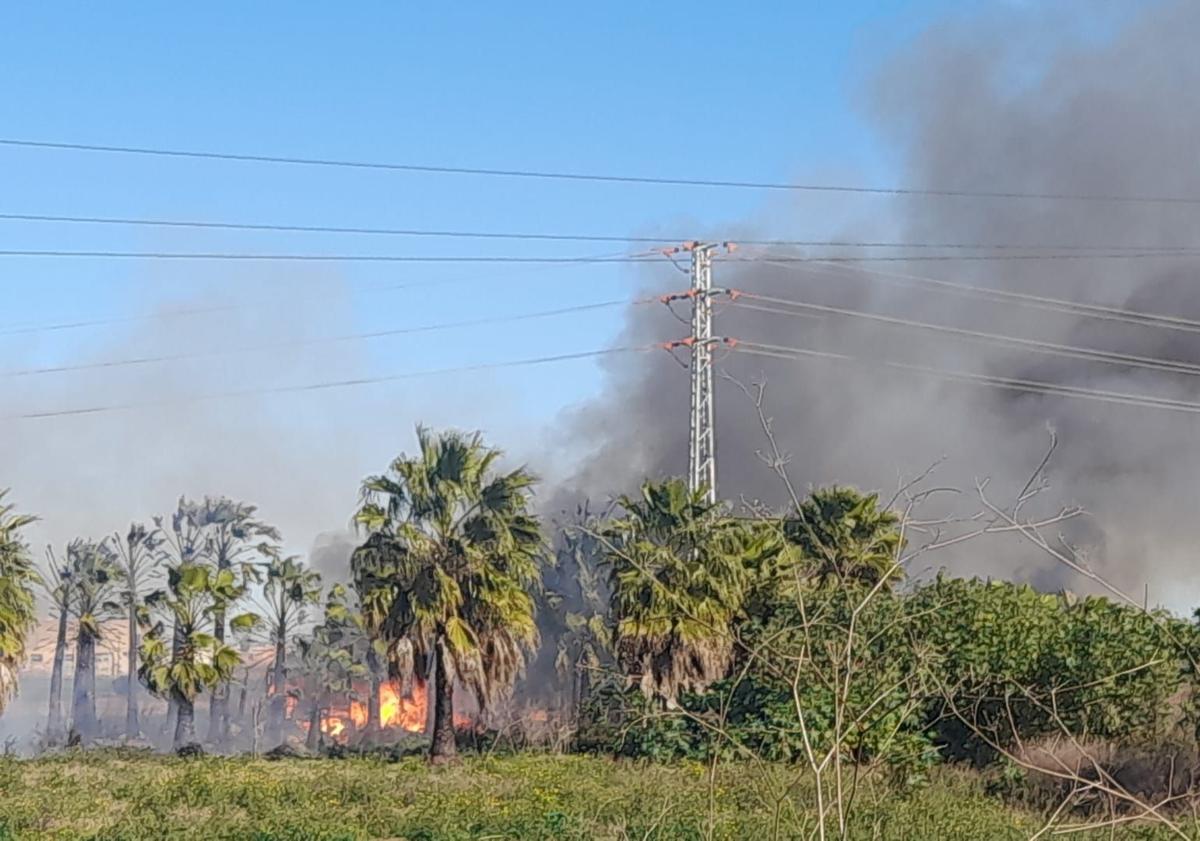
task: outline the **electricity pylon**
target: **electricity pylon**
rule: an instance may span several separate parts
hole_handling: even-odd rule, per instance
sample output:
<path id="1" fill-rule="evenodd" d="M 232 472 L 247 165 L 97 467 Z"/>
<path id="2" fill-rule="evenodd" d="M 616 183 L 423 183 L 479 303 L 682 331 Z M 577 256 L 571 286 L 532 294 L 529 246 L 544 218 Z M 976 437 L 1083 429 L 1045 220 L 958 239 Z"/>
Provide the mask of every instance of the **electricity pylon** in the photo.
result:
<path id="1" fill-rule="evenodd" d="M 715 341 L 712 332 L 712 254 L 719 247 L 715 244 L 693 242 L 684 247 L 692 254 L 691 266 L 692 328 L 689 446 L 689 488 L 694 492 L 702 492 L 709 503 L 716 503 L 716 447 L 714 421 L 713 371 L 712 360 Z"/>

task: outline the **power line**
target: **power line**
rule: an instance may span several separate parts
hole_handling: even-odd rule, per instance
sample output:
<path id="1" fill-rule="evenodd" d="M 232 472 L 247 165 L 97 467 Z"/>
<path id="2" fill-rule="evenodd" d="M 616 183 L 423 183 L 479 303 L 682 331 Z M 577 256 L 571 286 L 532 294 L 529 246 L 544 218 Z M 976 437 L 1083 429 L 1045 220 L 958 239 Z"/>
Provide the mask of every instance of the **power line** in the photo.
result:
<path id="1" fill-rule="evenodd" d="M 181 404 L 231 399 L 250 396 L 301 392 L 354 387 L 413 379 L 508 368 L 533 366 L 626 353 L 653 350 L 654 346 L 629 346 L 504 361 L 417 371 L 381 376 L 327 381 L 297 385 L 247 389 L 155 401 L 132 403 L 118 403 L 68 409 L 5 415 L 0 420 L 37 420 L 58 417 L 89 415 Z"/>
<path id="2" fill-rule="evenodd" d="M 1200 364 L 1086 348 L 936 324 L 874 313 L 797 301 L 737 291 L 734 305 L 747 309 L 786 315 L 800 314 L 776 308 L 742 304 L 736 299 L 742 297 L 817 312 L 864 319 L 891 325 L 948 334 L 974 341 L 1018 347 L 1026 350 L 1052 355 L 1195 376 L 1200 376 Z"/>
<path id="3" fill-rule="evenodd" d="M 19 335 L 61 331 L 135 322 L 257 308 L 261 304 L 228 304 L 178 309 L 136 315 L 44 324 L 20 324 L 0 329 L 0 336 Z M 366 293 L 389 292 L 415 288 L 448 286 L 476 282 L 484 278 L 476 276 L 461 278 L 435 279 L 371 286 L 353 290 Z M 314 296 L 291 295 L 289 301 Z M 593 264 L 581 263 L 577 266 L 587 266 Z M 620 256 L 615 254 L 598 256 Z"/>
<path id="4" fill-rule="evenodd" d="M 593 263 L 599 264 L 650 263 L 661 261 L 662 255 L 656 252 L 601 257 L 589 256 L 461 255 L 346 254 L 198 252 L 182 252 L 38 249 L 30 250 L 0 249 L 0 257 L 183 260 L 327 262 L 436 263 L 554 264 Z M 1152 252 L 1085 252 L 1026 254 L 948 254 L 924 255 L 785 257 L 769 255 L 755 257 L 725 258 L 719 262 L 729 264 L 800 264 L 823 263 L 1025 261 L 1120 259 L 1171 259 L 1200 257 L 1200 251 L 1176 251 Z"/>
<path id="5" fill-rule="evenodd" d="M 115 360 L 0 371 L 0 377 L 18 377 L 124 367 L 196 359 L 294 347 L 375 339 L 486 325 L 527 321 L 626 305 L 649 303 L 658 299 L 621 299 L 504 316 L 495 316 L 335 336 L 289 340 L 232 348 L 223 347 L 206 351 L 136 357 Z"/>
<path id="6" fill-rule="evenodd" d="M 13 138 L 0 138 L 0 146 L 162 157 L 296 165 L 422 173 L 648 185 L 795 191 L 907 196 L 1069 201 L 1082 202 L 1200 205 L 1200 197 L 1168 195 L 1128 195 L 1099 193 L 1031 192 L 937 188 L 892 187 L 718 179 L 707 179 L 591 173 L 533 169 L 493 168 L 298 157 L 271 155 L 44 141 Z"/>
<path id="7" fill-rule="evenodd" d="M 523 264 L 632 263 L 657 262 L 662 259 L 658 254 L 603 257 L 566 256 L 467 255 L 302 254 L 266 253 L 182 252 L 111 251 L 20 250 L 0 250 L 0 257 L 107 258 L 134 259 L 267 261 L 332 262 L 436 263 L 510 263 Z"/>
<path id="8" fill-rule="evenodd" d="M 445 229 L 427 229 L 258 223 L 197 220 L 157 219 L 134 217 L 73 216 L 17 213 L 0 213 L 0 220 L 110 225 L 281 232 L 319 233 L 417 237 L 484 239 L 581 242 L 644 243 L 658 244 L 675 240 L 671 238 L 639 236 L 480 231 Z"/>
<path id="9" fill-rule="evenodd" d="M 689 237 L 521 232 L 316 225 L 127 217 L 62 215 L 22 213 L 0 213 L 0 220 L 6 221 L 224 230 L 443 238 L 656 244 L 686 241 Z M 829 239 L 737 239 L 739 245 L 848 248 L 1003 250 L 1037 251 L 1041 250 L 1084 251 L 1094 250 L 1164 252 L 1200 250 L 1200 246 L 1121 245 L 985 243 L 977 242 L 918 242 Z"/>
<path id="10" fill-rule="evenodd" d="M 767 263 L 790 264 L 826 263 L 899 262 L 964 262 L 1085 260 L 1108 259 L 1155 259 L 1200 257 L 1200 250 L 1189 250 L 1178 249 L 1155 251 L 1151 250 L 1127 251 L 1076 251 L 1065 253 L 1007 254 L 946 254 L 924 255 L 798 256 L 765 255 L 744 257 L 722 258 L 723 263 Z"/>
<path id="11" fill-rule="evenodd" d="M 868 276 L 903 285 L 923 287 L 932 291 L 978 298 L 995 302 L 1085 317 L 1188 332 L 1200 332 L 1200 320 L 1057 298 L 988 288 L 918 275 L 831 263 L 826 268 L 837 272 Z M 827 273 L 792 264 L 763 261 L 768 264 L 797 271 L 819 274 Z"/>
<path id="12" fill-rule="evenodd" d="M 851 363 L 866 367 L 884 367 L 957 382 L 981 385 L 1014 391 L 1083 399 L 1148 408 L 1157 408 L 1195 414 L 1200 412 L 1200 403 L 1097 389 L 1090 389 L 1038 381 L 953 371 L 884 360 L 870 360 L 839 353 L 750 342 L 737 341 L 732 349 L 737 352 L 792 361 L 799 361 L 806 358 L 831 360 Z"/>

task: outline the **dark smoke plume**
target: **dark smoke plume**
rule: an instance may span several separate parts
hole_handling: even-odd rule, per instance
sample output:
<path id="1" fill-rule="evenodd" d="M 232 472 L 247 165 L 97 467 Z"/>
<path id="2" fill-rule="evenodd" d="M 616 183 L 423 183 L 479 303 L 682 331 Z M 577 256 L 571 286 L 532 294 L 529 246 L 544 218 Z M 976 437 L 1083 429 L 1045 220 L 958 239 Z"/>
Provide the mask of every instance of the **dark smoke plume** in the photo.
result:
<path id="1" fill-rule="evenodd" d="M 1200 111 L 1193 106 L 1200 86 L 1200 4 L 1143 4 L 1135 17 L 1072 19 L 1038 10 L 940 24 L 882 63 L 863 97 L 863 107 L 883 145 L 901 161 L 899 183 L 915 188 L 1099 195 L 1200 196 Z M 768 410 L 800 486 L 839 482 L 886 490 L 944 456 L 937 482 L 970 489 L 975 476 L 991 475 L 997 496 L 1018 490 L 1044 450 L 1048 423 L 1062 439 L 1051 477 L 1056 502 L 1082 504 L 1093 516 L 1074 537 L 1085 542 L 1092 563 L 1125 587 L 1149 585 L 1151 598 L 1184 609 L 1196 598 L 1190 574 L 1195 541 L 1194 511 L 1200 484 L 1200 419 L 1193 415 L 947 383 L 892 370 L 819 361 L 787 362 L 732 353 L 720 365 L 744 383 L 766 376 Z M 1188 204 L 909 196 L 865 202 L 859 221 L 840 232 L 845 239 L 898 238 L 907 243 L 983 243 L 1161 247 L 1200 245 L 1200 207 Z M 716 283 L 778 296 L 1033 339 L 1169 359 L 1200 361 L 1200 335 L 1055 313 L 930 291 L 854 271 L 722 263 Z M 1006 349 L 838 316 L 802 319 L 729 307 L 719 314 L 717 333 L 756 341 L 1090 388 L 1200 401 L 1200 378 Z M 592 451 L 571 483 L 579 495 L 625 491 L 646 475 L 682 474 L 686 464 L 687 375 L 669 360 L 636 358 L 611 367 L 606 394 L 571 418 L 571 440 L 587 442 Z M 1200 318 L 1199 259 L 1175 257 L 864 264 L 874 269 L 1177 316 Z M 751 405 L 736 387 L 719 385 L 718 437 L 721 496 L 783 501 L 777 481 L 754 455 L 765 444 Z M 1029 579 L 1047 586 L 1076 585 L 1031 548 L 1010 540 L 968 545 L 947 562 L 957 572 Z M 633 310 L 619 344 L 650 342 L 687 332 L 664 313 Z"/>

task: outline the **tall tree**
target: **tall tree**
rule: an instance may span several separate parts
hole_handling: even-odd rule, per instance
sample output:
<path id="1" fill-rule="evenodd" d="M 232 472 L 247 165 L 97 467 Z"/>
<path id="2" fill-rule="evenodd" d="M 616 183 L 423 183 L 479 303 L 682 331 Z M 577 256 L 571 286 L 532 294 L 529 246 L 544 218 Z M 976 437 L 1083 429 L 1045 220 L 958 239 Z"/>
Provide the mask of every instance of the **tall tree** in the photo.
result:
<path id="1" fill-rule="evenodd" d="M 543 634 L 556 640 L 553 652 L 543 650 L 541 657 L 553 656 L 555 673 L 567 684 L 556 688 L 559 699 L 565 701 L 572 715 L 577 715 L 580 706 L 588 697 L 594 677 L 612 663 L 612 628 L 609 612 L 609 595 L 603 575 L 604 547 L 594 532 L 604 519 L 592 513 L 586 503 L 576 510 L 573 518 L 558 529 L 554 568 L 548 575 L 544 600 L 550 615 L 539 621 Z"/>
<path id="2" fill-rule="evenodd" d="M 192 516 L 204 532 L 205 553 L 217 572 L 237 569 L 244 575 L 258 563 L 277 554 L 275 545 L 281 538 L 279 531 L 256 517 L 256 506 L 224 497 L 206 497 L 199 503 L 189 503 Z M 226 682 L 214 688 L 210 711 L 208 740 L 217 744 L 225 744 L 228 740 L 230 727 L 229 706 L 230 687 Z M 226 635 L 226 613 L 231 606 L 219 606 L 213 617 L 213 632 L 218 642 L 224 644 Z"/>
<path id="3" fill-rule="evenodd" d="M 48 713 L 46 737 L 51 745 L 66 737 L 62 703 L 62 691 L 69 622 L 73 597 L 71 570 L 57 558 L 52 547 L 47 547 L 46 560 L 43 571 L 39 577 L 40 583 L 53 611 L 57 627 L 48 702 Z"/>
<path id="4" fill-rule="evenodd" d="M 609 520 L 598 532 L 609 569 L 610 603 L 617 657 L 625 673 L 638 682 L 643 693 L 672 705 L 681 691 L 700 691 L 725 675 L 735 654 L 733 628 L 741 615 L 754 567 L 779 549 L 768 530 L 758 529 L 728 516 L 721 505 L 707 503 L 702 492 L 691 492 L 681 479 L 644 483 L 639 497 L 622 496 L 617 502 L 623 513 Z"/>
<path id="5" fill-rule="evenodd" d="M 20 531 L 36 520 L 33 516 L 16 513 L 13 506 L 4 502 L 8 490 L 0 490 L 0 713 L 17 689 L 17 673 L 25 659 L 28 634 L 36 623 L 36 603 L 33 588 L 38 578 L 30 559 L 27 545 L 21 537 Z"/>
<path id="6" fill-rule="evenodd" d="M 286 687 L 288 644 L 308 620 L 308 608 L 319 603 L 321 591 L 321 576 L 296 558 L 274 558 L 265 564 L 261 614 L 264 619 L 265 641 L 272 646 L 274 652 L 271 666 L 270 699 L 267 732 L 267 744 L 277 743 L 281 737 L 286 708 Z"/>
<path id="7" fill-rule="evenodd" d="M 162 517 L 155 517 L 154 522 L 164 539 L 158 548 L 159 563 L 168 570 L 207 562 L 205 531 L 198 515 L 198 506 L 182 496 L 168 522 Z M 172 731 L 177 728 L 179 711 L 178 696 L 174 693 L 165 693 L 168 700 L 167 731 Z M 184 639 L 180 628 L 176 626 L 172 629 L 171 656 L 173 660 L 182 654 Z M 175 622 L 173 612 L 168 612 L 168 621 Z"/>
<path id="8" fill-rule="evenodd" d="M 120 616 L 121 572 L 107 541 L 74 540 L 68 547 L 67 563 L 72 583 L 71 609 L 77 628 L 74 678 L 72 686 L 72 730 L 85 744 L 99 734 L 96 714 L 96 649 L 102 637 L 104 622 Z"/>
<path id="9" fill-rule="evenodd" d="M 176 750 L 195 742 L 194 703 L 199 694 L 227 682 L 242 660 L 235 648 L 220 642 L 212 632 L 217 611 L 226 609 L 244 594 L 245 584 L 237 580 L 232 570 L 216 571 L 204 565 L 189 563 L 167 569 L 167 588 L 147 595 L 146 604 L 161 617 L 144 636 L 140 649 L 139 677 L 149 690 L 160 697 L 173 698 L 177 711 L 172 744 Z M 232 616 L 228 624 L 236 631 L 250 632 L 260 619 L 251 612 Z"/>
<path id="10" fill-rule="evenodd" d="M 306 745 L 309 750 L 315 750 L 323 744 L 326 716 L 329 706 L 336 699 L 353 699 L 356 684 L 367 676 L 367 668 L 354 644 L 362 639 L 354 624 L 354 614 L 346 612 L 345 591 L 341 585 L 334 585 L 327 599 L 324 621 L 313 629 L 311 636 L 297 638 L 296 642 L 300 651 L 303 677 L 303 694 L 307 701 L 309 719 Z"/>
<path id="11" fill-rule="evenodd" d="M 142 600 L 160 570 L 161 557 L 158 550 L 164 540 L 160 529 L 147 529 L 143 524 L 133 523 L 123 538 L 118 532 L 112 536 L 110 544 L 114 549 L 122 577 L 122 599 L 127 612 L 127 653 L 126 686 L 127 698 L 125 731 L 126 739 L 136 739 L 140 733 L 138 694 L 140 685 L 137 679 L 139 638 L 139 612 L 142 607 Z"/>
<path id="12" fill-rule="evenodd" d="M 341 616 L 340 635 L 361 652 L 367 668 L 370 690 L 367 707 L 367 741 L 376 739 L 382 730 L 380 693 L 387 673 L 389 645 L 384 635 L 384 630 L 391 604 L 389 578 L 397 571 L 387 567 L 384 554 L 375 550 L 375 544 L 388 541 L 384 535 L 369 538 L 366 545 L 352 555 L 352 595 L 339 587 L 331 588 L 326 609 L 326 624 Z"/>
<path id="13" fill-rule="evenodd" d="M 365 479 L 357 522 L 370 533 L 366 543 L 356 552 L 355 569 L 373 569 L 376 580 L 367 596 L 370 602 L 387 605 L 382 635 L 388 640 L 392 674 L 414 673 L 423 681 L 433 660 L 434 720 L 430 757 L 437 763 L 456 754 L 452 699 L 456 680 L 471 689 L 482 709 L 510 690 L 538 639 L 533 594 L 539 586 L 546 548 L 539 520 L 530 510 L 535 477 L 523 468 L 501 473 L 496 468 L 501 452 L 484 446 L 480 435 L 448 431 L 438 435 L 418 426 L 419 453 L 395 458 L 386 474 Z"/>

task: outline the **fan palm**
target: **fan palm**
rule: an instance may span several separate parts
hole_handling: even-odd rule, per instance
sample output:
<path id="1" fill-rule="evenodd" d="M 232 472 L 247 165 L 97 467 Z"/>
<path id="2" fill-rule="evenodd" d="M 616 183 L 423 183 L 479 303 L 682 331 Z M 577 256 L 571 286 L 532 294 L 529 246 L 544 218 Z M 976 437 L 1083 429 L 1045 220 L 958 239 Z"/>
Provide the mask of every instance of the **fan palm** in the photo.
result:
<path id="1" fill-rule="evenodd" d="M 57 628 L 48 701 L 47 739 L 52 744 L 65 736 L 62 703 L 62 691 L 69 619 L 73 597 L 72 581 L 70 569 L 59 561 L 51 547 L 47 547 L 46 560 L 39 582 L 54 612 Z"/>
<path id="2" fill-rule="evenodd" d="M 264 620 L 265 640 L 274 650 L 271 669 L 271 694 L 267 733 L 268 743 L 279 741 L 286 710 L 286 697 L 285 693 L 288 642 L 306 622 L 309 608 L 319 602 L 321 591 L 320 575 L 295 558 L 274 558 L 263 566 L 264 579 L 261 614 Z"/>
<path id="3" fill-rule="evenodd" d="M 276 555 L 275 545 L 281 538 L 279 530 L 256 518 L 257 506 L 223 497 L 206 497 L 200 502 L 181 501 L 181 508 L 186 506 L 188 513 L 204 534 L 204 553 L 217 572 L 241 568 Z M 229 733 L 229 684 L 222 684 L 215 688 L 210 709 L 208 740 L 221 744 L 227 741 Z M 218 643 L 224 644 L 226 633 L 225 607 L 219 607 L 213 618 L 213 631 Z"/>
<path id="4" fill-rule="evenodd" d="M 13 506 L 4 502 L 7 491 L 0 489 L 0 713 L 16 691 L 18 671 L 25 659 L 28 634 L 36 622 L 36 605 L 33 587 L 39 580 L 30 560 L 27 546 L 19 532 L 37 519 L 31 516 L 15 513 Z"/>
<path id="5" fill-rule="evenodd" d="M 70 605 L 77 629 L 74 679 L 72 685 L 72 731 L 85 743 L 97 735 L 95 649 L 101 640 L 103 625 L 106 621 L 120 615 L 121 606 L 118 600 L 122 586 L 120 569 L 106 541 L 95 542 L 76 539 L 67 548 L 67 566 L 72 584 Z"/>
<path id="6" fill-rule="evenodd" d="M 356 648 L 362 651 L 367 667 L 371 693 L 368 704 L 367 738 L 372 739 L 378 735 L 382 727 L 380 695 L 389 660 L 389 643 L 383 634 L 391 604 L 391 583 L 400 571 L 388 565 L 387 551 L 391 538 L 385 534 L 372 535 L 352 556 L 352 595 L 341 588 L 330 589 L 330 604 L 326 607 L 327 623 L 331 615 L 343 614 L 344 635 L 352 637 Z"/>
<path id="7" fill-rule="evenodd" d="M 610 519 L 599 532 L 608 568 L 615 651 L 625 673 L 637 680 L 643 693 L 672 705 L 681 691 L 700 691 L 726 674 L 735 652 L 731 628 L 740 615 L 754 567 L 779 548 L 768 530 L 756 529 L 726 516 L 721 505 L 708 503 L 701 491 L 691 492 L 681 479 L 644 483 L 639 497 L 622 497 L 617 501 L 623 515 Z"/>
<path id="8" fill-rule="evenodd" d="M 784 533 L 787 540 L 800 549 L 809 573 L 821 586 L 832 584 L 864 584 L 871 587 L 882 580 L 892 583 L 899 580 L 903 574 L 895 562 L 902 547 L 898 514 L 879 506 L 878 494 L 864 494 L 853 488 L 833 486 L 815 490 L 801 504 L 798 510 L 784 521 Z"/>
<path id="9" fill-rule="evenodd" d="M 357 614 L 350 610 L 346 600 L 346 589 L 341 585 L 334 585 L 330 590 L 326 601 L 324 621 L 313 629 L 311 636 L 297 638 L 303 674 L 303 694 L 308 698 L 309 720 L 306 746 L 311 750 L 318 748 L 323 738 L 323 724 L 328 705 L 338 697 L 353 698 L 356 684 L 368 675 L 368 667 L 363 663 L 361 644 L 365 638 Z"/>
<path id="10" fill-rule="evenodd" d="M 158 548 L 159 564 L 168 569 L 201 564 L 208 562 L 205 530 L 197 513 L 198 506 L 181 497 L 175 510 L 170 516 L 168 525 L 164 525 L 165 517 L 154 517 L 154 524 L 164 538 Z M 176 695 L 168 694 L 167 730 L 173 729 L 177 724 L 179 711 Z M 179 634 L 172 632 L 172 657 L 177 656 L 182 647 L 182 639 Z"/>
<path id="11" fill-rule="evenodd" d="M 198 695 L 206 689 L 211 690 L 229 681 L 242 659 L 236 649 L 217 640 L 213 630 L 215 617 L 244 595 L 245 585 L 237 580 L 232 570 L 216 571 L 205 565 L 188 563 L 167 569 L 168 587 L 147 596 L 146 605 L 160 617 L 144 636 L 140 649 L 139 677 L 153 694 L 173 700 L 177 710 L 173 740 L 176 750 L 195 741 L 194 722 L 194 704 Z M 236 631 L 249 631 L 258 624 L 259 617 L 252 613 L 243 613 L 230 618 L 229 625 Z"/>
<path id="12" fill-rule="evenodd" d="M 545 544 L 539 520 L 529 511 L 535 478 L 523 468 L 500 473 L 495 466 L 502 453 L 483 445 L 480 435 L 449 431 L 438 435 L 418 427 L 419 453 L 396 458 L 385 475 L 370 477 L 363 482 L 363 502 L 355 520 L 371 534 L 352 561 L 364 595 L 364 612 L 380 621 L 393 674 L 413 673 L 424 682 L 432 658 L 435 690 L 431 760 L 442 761 L 454 755 L 453 696 L 456 681 L 466 685 L 483 709 L 510 690 L 538 639 L 533 594 L 540 585 Z"/>
<path id="13" fill-rule="evenodd" d="M 367 698 L 367 719 L 364 737 L 368 740 L 374 739 L 381 732 L 381 692 L 388 648 L 381 636 L 381 622 L 376 615 L 363 610 L 362 601 L 356 588 L 349 589 L 339 583 L 330 587 L 326 600 L 324 621 L 319 630 L 328 643 L 348 652 L 354 662 L 364 666 L 364 672 L 369 682 L 369 694 Z"/>
<path id="14" fill-rule="evenodd" d="M 122 585 L 122 597 L 127 613 L 127 631 L 128 637 L 127 670 L 126 739 L 135 739 L 140 733 L 137 675 L 139 639 L 139 611 L 148 586 L 159 572 L 161 558 L 157 551 L 164 539 L 159 529 L 147 529 L 143 524 L 133 523 L 123 538 L 120 534 L 111 535 L 110 544 L 114 548 L 117 564 L 121 571 Z"/>
<path id="15" fill-rule="evenodd" d="M 572 712 L 576 712 L 589 695 L 592 677 L 611 661 L 613 628 L 609 619 L 608 596 L 602 576 L 603 546 L 592 531 L 595 519 L 583 506 L 576 515 L 581 527 L 563 529 L 557 554 L 556 572 L 559 582 L 569 586 L 569 598 L 557 593 L 550 594 L 549 604 L 560 618 L 555 665 L 557 673 L 571 682 L 568 690 Z M 573 609 L 563 609 L 569 603 Z"/>

